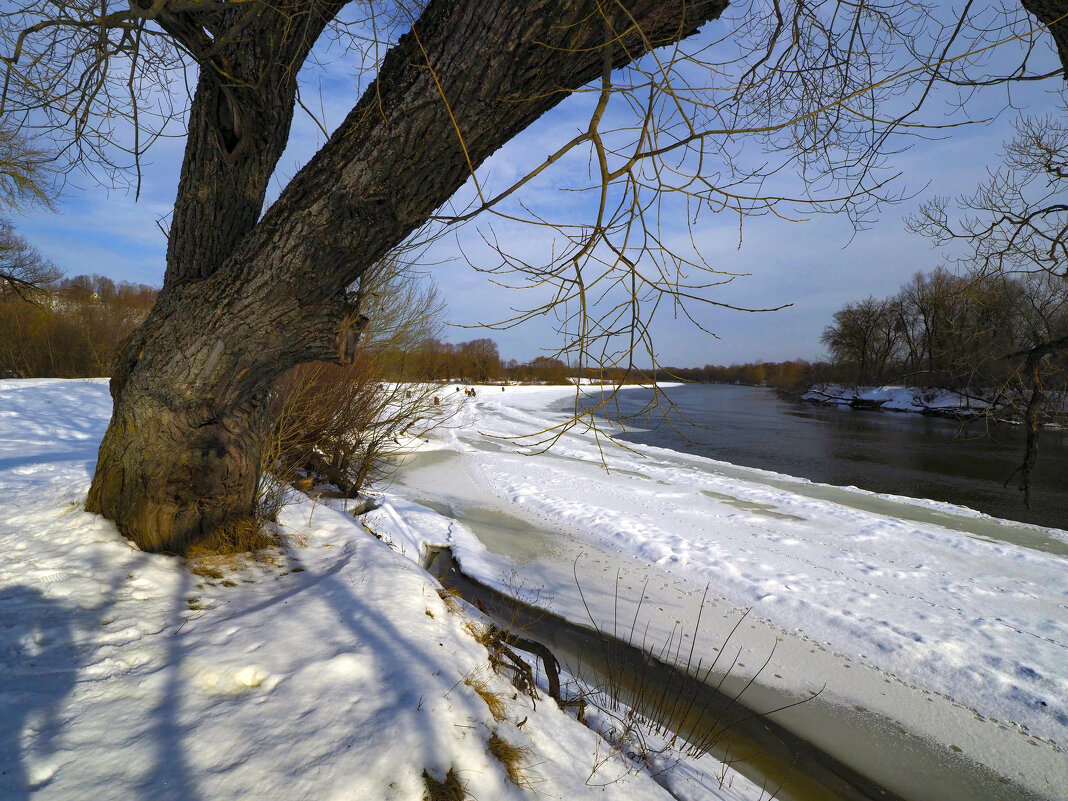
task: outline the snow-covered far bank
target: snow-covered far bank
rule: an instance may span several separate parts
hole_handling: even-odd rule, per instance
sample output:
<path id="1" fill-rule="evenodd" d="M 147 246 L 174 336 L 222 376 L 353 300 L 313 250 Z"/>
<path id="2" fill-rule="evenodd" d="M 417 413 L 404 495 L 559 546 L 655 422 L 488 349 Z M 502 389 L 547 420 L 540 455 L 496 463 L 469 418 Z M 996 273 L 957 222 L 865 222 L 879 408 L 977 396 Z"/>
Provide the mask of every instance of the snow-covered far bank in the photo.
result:
<path id="1" fill-rule="evenodd" d="M 978 415 L 990 409 L 990 402 L 985 399 L 947 390 L 904 386 L 858 386 L 854 387 L 835 384 L 816 384 L 801 396 L 804 401 L 867 408 L 878 408 L 892 411 L 917 413 L 956 417 Z"/>
<path id="2" fill-rule="evenodd" d="M 1068 798 L 1068 672 L 1065 667 L 1068 650 L 1068 533 L 996 519 L 953 505 L 837 488 L 652 447 L 616 448 L 574 429 L 543 454 L 510 438 L 544 430 L 562 421 L 573 389 L 511 386 L 504 392 L 488 388 L 399 473 L 381 508 L 367 516 L 368 525 L 412 551 L 428 541 L 451 544 L 466 572 L 499 588 L 537 597 L 566 619 L 587 623 L 587 604 L 600 625 L 651 644 L 694 632 L 705 584 L 714 597 L 705 610 L 695 650 L 709 662 L 745 609 L 753 609 L 729 645 L 741 651 L 731 673 L 744 682 L 770 657 L 748 698 L 770 710 L 781 699 L 825 688 L 817 701 L 775 717 L 908 799 Z M 577 597 L 576 576 L 587 602 Z"/>
<path id="3" fill-rule="evenodd" d="M 534 703 L 492 670 L 467 618 L 439 595 L 439 585 L 410 560 L 373 537 L 349 514 L 306 500 L 285 509 L 279 523 L 295 544 L 268 560 L 189 565 L 176 558 L 146 554 L 131 548 L 110 523 L 81 509 L 101 438 L 112 408 L 104 381 L 0 381 L 0 795 L 1 799 L 230 801 L 234 799 L 419 800 L 425 795 L 427 776 L 442 783 L 452 773 L 475 799 L 557 798 L 652 799 L 672 797 L 647 772 L 617 758 L 606 759 L 605 742 L 549 702 Z M 678 778 L 674 798 L 752 801 L 767 797 L 761 789 L 718 764 L 704 765 Z M 501 740 L 522 750 L 520 784 L 515 783 L 493 749 Z"/>
<path id="4" fill-rule="evenodd" d="M 923 414 L 960 419 L 971 419 L 990 412 L 996 412 L 1004 408 L 1004 404 L 997 406 L 992 403 L 993 392 L 987 393 L 990 397 L 982 397 L 944 389 L 892 385 L 874 386 L 852 386 L 832 384 L 815 384 L 801 396 L 802 400 L 814 403 Z M 1048 427 L 1059 428 L 1064 424 L 1058 417 L 1068 413 L 1068 399 L 1061 395 L 1046 397 L 1045 409 L 1058 415 L 1057 419 L 1045 423 Z M 1019 423 L 1019 418 L 1005 417 L 1004 422 Z"/>

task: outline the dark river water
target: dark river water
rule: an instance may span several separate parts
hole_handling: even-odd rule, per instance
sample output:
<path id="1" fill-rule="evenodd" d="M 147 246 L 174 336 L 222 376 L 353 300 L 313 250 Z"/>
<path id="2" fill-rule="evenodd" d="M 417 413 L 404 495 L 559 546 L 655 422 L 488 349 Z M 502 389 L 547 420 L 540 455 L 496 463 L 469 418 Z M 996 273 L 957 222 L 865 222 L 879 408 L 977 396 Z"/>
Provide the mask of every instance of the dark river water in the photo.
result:
<path id="1" fill-rule="evenodd" d="M 771 389 L 728 385 L 684 385 L 664 390 L 678 411 L 641 413 L 652 393 L 632 388 L 618 394 L 619 412 L 628 416 L 626 439 L 747 466 L 761 468 L 834 485 L 851 485 L 872 491 L 951 502 L 1003 518 L 1068 529 L 1068 431 L 1042 431 L 1030 510 L 1026 509 L 1015 481 L 1002 486 L 1023 458 L 1023 432 L 1013 426 L 997 426 L 988 431 L 983 421 L 967 424 L 915 414 L 857 410 L 781 400 Z"/>

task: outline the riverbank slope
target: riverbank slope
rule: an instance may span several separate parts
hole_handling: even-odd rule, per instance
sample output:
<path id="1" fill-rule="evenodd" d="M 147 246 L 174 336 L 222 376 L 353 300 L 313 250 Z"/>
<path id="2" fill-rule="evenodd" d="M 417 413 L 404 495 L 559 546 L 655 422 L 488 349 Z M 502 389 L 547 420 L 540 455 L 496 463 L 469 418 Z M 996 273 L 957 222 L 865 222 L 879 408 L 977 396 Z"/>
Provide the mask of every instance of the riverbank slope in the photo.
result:
<path id="1" fill-rule="evenodd" d="M 665 798 L 653 777 L 626 765 L 613 776 L 590 771 L 611 769 L 602 741 L 548 704 L 531 705 L 488 669 L 486 651 L 439 597 L 436 584 L 412 564 L 426 542 L 450 543 L 468 572 L 582 624 L 591 622 L 648 647 L 708 665 L 721 652 L 723 688 L 743 696 L 759 712 L 820 692 L 817 698 L 774 717 L 908 799 L 1059 798 L 1065 797 L 1065 624 L 1064 532 L 1009 524 L 954 507 L 829 487 L 656 448 L 600 452 L 593 432 L 570 431 L 546 454 L 498 436 L 540 431 L 564 419 L 568 388 L 490 388 L 464 404 L 451 427 L 414 451 L 365 523 L 393 544 L 376 541 L 336 502 L 302 501 L 285 511 L 281 524 L 292 545 L 272 561 L 196 568 L 131 549 L 109 523 L 80 509 L 111 405 L 105 382 L 4 381 L 0 386 L 0 691 L 5 717 L 0 762 L 0 797 L 46 799 L 421 798 L 426 774 L 443 781 L 454 768 L 475 798 Z M 671 789 L 675 798 L 766 799 L 767 792 L 727 769 L 691 771 Z M 528 772 L 535 789 L 517 787 L 487 751 L 493 734 L 532 749 Z M 484 680 L 507 704 L 501 721 L 466 679 Z M 1015 531 L 1027 546 L 998 539 Z"/>
<path id="2" fill-rule="evenodd" d="M 700 795 L 671 795 L 642 767 L 606 754 L 605 741 L 543 698 L 535 702 L 492 669 L 477 621 L 418 566 L 369 534 L 354 517 L 305 499 L 283 510 L 279 527 L 289 546 L 256 559 L 183 560 L 132 549 L 111 524 L 82 507 L 111 404 L 106 381 L 0 380 L 0 799 L 41 801 L 231 801 L 235 799 L 314 799 L 318 801 L 422 801 L 435 781 L 439 797 L 515 800 L 535 798 L 757 801 L 768 796 L 725 767 L 698 772 Z"/>
<path id="3" fill-rule="evenodd" d="M 512 438 L 546 431 L 566 419 L 566 388 L 533 387 L 481 392 L 459 421 L 412 458 L 367 524 L 414 550 L 429 537 L 452 545 L 465 571 L 502 589 L 538 598 L 568 620 L 591 622 L 657 648 L 681 635 L 707 665 L 729 638 L 731 677 L 766 690 L 767 710 L 784 697 L 799 698 L 820 690 L 819 699 L 776 716 L 852 765 L 866 762 L 876 780 L 908 798 L 1061 798 L 1068 795 L 1068 716 L 1062 704 L 1068 685 L 1064 662 L 1068 646 L 1066 532 L 1002 521 L 950 504 L 888 496 L 823 485 L 652 447 L 616 448 L 592 431 L 571 430 L 547 452 Z"/>

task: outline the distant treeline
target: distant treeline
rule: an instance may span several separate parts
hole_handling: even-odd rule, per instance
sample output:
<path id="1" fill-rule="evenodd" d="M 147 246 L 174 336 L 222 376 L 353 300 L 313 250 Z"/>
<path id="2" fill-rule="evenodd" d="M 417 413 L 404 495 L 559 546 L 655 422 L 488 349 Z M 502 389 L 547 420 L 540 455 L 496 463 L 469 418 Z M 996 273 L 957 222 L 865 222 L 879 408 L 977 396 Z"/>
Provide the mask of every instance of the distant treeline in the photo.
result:
<path id="1" fill-rule="evenodd" d="M 108 376 L 116 348 L 146 318 L 159 290 L 148 286 L 123 282 L 117 284 L 105 277 L 83 275 L 56 281 L 47 290 L 27 298 L 0 287 L 0 378 L 45 377 L 67 378 Z M 387 380 L 436 381 L 460 381 L 468 383 L 520 382 L 566 384 L 574 373 L 562 360 L 540 356 L 528 362 L 501 359 L 497 344 L 486 337 L 454 344 L 431 338 L 405 350 L 383 350 L 374 354 L 382 362 L 382 374 Z"/>
<path id="2" fill-rule="evenodd" d="M 1048 273 L 957 276 L 941 268 L 927 274 L 917 273 L 897 294 L 881 299 L 873 297 L 847 304 L 834 314 L 833 321 L 821 336 L 832 357 L 826 369 L 826 380 L 865 385 L 895 383 L 944 388 L 969 393 L 982 394 L 1019 383 L 1023 355 L 1044 343 L 1062 338 L 1068 330 L 1068 280 Z M 1068 364 L 1063 351 L 1052 353 L 1040 362 L 1041 378 L 1048 392 L 1064 387 Z"/>
<path id="3" fill-rule="evenodd" d="M 30 294 L 0 285 L 0 378 L 60 377 L 65 378 L 108 376 L 116 348 L 147 316 L 159 291 L 147 285 L 113 281 L 101 275 L 81 275 L 70 278 L 55 278 Z M 501 359 L 497 345 L 492 339 L 482 338 L 454 344 L 431 338 L 403 348 L 374 349 L 385 379 L 400 381 L 461 381 L 467 383 L 521 382 L 528 383 L 569 384 L 576 372 L 560 359 L 542 356 L 526 362 Z M 599 378 L 622 378 L 622 371 L 589 373 Z"/>
<path id="4" fill-rule="evenodd" d="M 70 278 L 53 278 L 31 293 L 17 292 L 13 286 L 0 286 L 0 377 L 92 377 L 109 375 L 111 361 L 118 346 L 145 318 L 155 301 L 157 290 L 149 286 L 124 282 L 117 283 L 100 275 L 80 275 Z"/>
<path id="5" fill-rule="evenodd" d="M 560 359 L 544 356 L 525 362 L 501 359 L 497 345 L 491 338 L 481 338 L 453 344 L 431 337 L 404 351 L 383 351 L 377 357 L 384 360 L 386 372 L 395 380 L 461 381 L 468 383 L 490 383 L 512 381 L 530 383 L 569 384 L 577 372 Z"/>
<path id="6" fill-rule="evenodd" d="M 799 386 L 810 380 L 814 372 L 822 372 L 826 365 L 815 365 L 804 360 L 793 360 L 781 362 L 763 362 L 725 365 L 708 365 L 688 368 L 666 367 L 655 370 L 650 374 L 658 381 L 688 381 L 706 383 L 734 383 L 760 386 L 764 385 L 783 389 Z"/>
<path id="7" fill-rule="evenodd" d="M 948 389 L 978 396 L 1015 395 L 1032 391 L 1032 376 L 1020 375 L 1026 353 L 1042 343 L 1058 340 L 1068 332 L 1068 280 L 1048 273 L 983 276 L 957 276 L 940 267 L 928 274 L 918 273 L 897 293 L 887 298 L 870 298 L 849 303 L 836 312 L 821 338 L 830 354 L 830 360 L 812 363 L 802 360 L 659 369 L 654 373 L 658 381 L 677 380 L 765 385 L 787 390 L 801 390 L 819 382 L 852 385 L 902 384 Z M 1051 396 L 1065 391 L 1068 380 L 1068 361 L 1063 350 L 1052 353 L 1038 364 L 1044 393 Z"/>
<path id="8" fill-rule="evenodd" d="M 826 363 L 795 360 L 695 367 L 666 367 L 640 372 L 586 370 L 580 374 L 560 359 L 544 356 L 525 362 L 501 359 L 497 343 L 488 337 L 453 344 L 433 337 L 375 350 L 388 380 L 430 381 L 568 383 L 576 378 L 611 381 L 678 381 L 736 383 L 800 390 L 821 382 L 861 385 L 900 383 L 984 394 L 1021 384 L 1019 354 L 1068 331 L 1068 281 L 1047 274 L 986 277 L 959 277 L 940 268 L 928 274 L 916 274 L 896 295 L 880 299 L 872 297 L 844 305 L 821 336 L 831 355 Z M 38 292 L 28 296 L 0 283 L 0 377 L 83 377 L 108 375 L 115 349 L 144 320 L 156 299 L 157 289 L 142 284 L 118 283 L 99 275 L 60 278 L 55 270 Z M 1068 361 L 1063 351 L 1041 361 L 1042 379 L 1047 393 L 1063 392 L 1068 378 Z"/>
<path id="9" fill-rule="evenodd" d="M 872 297 L 847 304 L 837 312 L 821 337 L 831 356 L 827 361 L 810 362 L 799 360 L 691 367 L 665 367 L 654 372 L 656 379 L 765 385 L 786 390 L 802 390 L 820 382 L 853 385 L 903 384 L 953 390 L 976 395 L 1017 394 L 1031 390 L 1031 377 L 1021 375 L 1024 354 L 1038 345 L 1062 338 L 1068 330 L 1068 281 L 1048 273 L 960 277 L 940 268 L 928 274 L 917 273 L 898 293 L 883 299 Z M 1051 396 L 1065 391 L 1068 380 L 1068 360 L 1062 350 L 1039 362 L 1044 392 Z"/>

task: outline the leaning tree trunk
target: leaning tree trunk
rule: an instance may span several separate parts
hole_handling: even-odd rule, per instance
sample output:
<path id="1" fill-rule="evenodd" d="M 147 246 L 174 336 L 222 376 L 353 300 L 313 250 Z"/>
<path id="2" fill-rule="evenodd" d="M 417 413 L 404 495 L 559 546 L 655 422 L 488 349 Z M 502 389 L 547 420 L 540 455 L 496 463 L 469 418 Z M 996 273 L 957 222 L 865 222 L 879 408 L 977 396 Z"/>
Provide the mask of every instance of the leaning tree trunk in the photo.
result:
<path id="1" fill-rule="evenodd" d="M 259 472 L 259 446 L 262 414 L 252 396 L 218 414 L 221 395 L 205 385 L 204 366 L 217 383 L 219 348 L 229 335 L 220 331 L 206 351 L 191 293 L 189 286 L 213 275 L 257 224 L 270 178 L 287 142 L 296 99 L 296 75 L 325 26 L 345 4 L 345 0 L 279 0 L 250 18 L 245 11 L 215 13 L 208 21 L 186 12 L 162 12 L 157 21 L 201 66 L 190 111 L 187 142 L 169 236 L 164 289 L 146 324 L 126 342 L 114 365 L 111 387 L 115 408 L 99 457 L 86 508 L 112 518 L 123 532 L 145 549 L 179 551 L 216 526 L 251 515 Z M 225 37 L 218 33 L 229 22 Z"/>
<path id="2" fill-rule="evenodd" d="M 489 4 L 452 0 L 431 0 L 415 25 L 386 56 L 377 79 L 334 134 L 257 224 L 244 217 L 245 233 L 211 245 L 217 265 L 200 257 L 196 248 L 172 246 L 167 281 L 149 320 L 124 347 L 111 385 L 116 408 L 101 448 L 87 507 L 114 520 L 122 532 L 144 549 L 180 552 L 218 526 L 253 514 L 259 462 L 258 430 L 267 425 L 265 400 L 276 377 L 293 365 L 317 359 L 337 360 L 347 306 L 345 289 L 371 265 L 415 230 L 469 178 L 471 170 L 565 97 L 610 68 L 622 66 L 656 46 L 680 40 L 723 11 L 725 0 L 634 0 L 628 3 L 599 4 L 593 0 L 511 0 Z M 170 237 L 195 238 L 209 216 L 195 198 L 211 171 L 225 168 L 226 160 L 201 151 L 219 146 L 220 137 L 195 129 L 190 135 L 179 199 Z M 265 145 L 247 147 L 231 159 L 260 158 L 278 143 L 268 137 Z M 198 125 L 219 125 L 220 116 L 192 115 Z M 211 199 L 214 214 L 226 214 L 225 197 Z"/>

